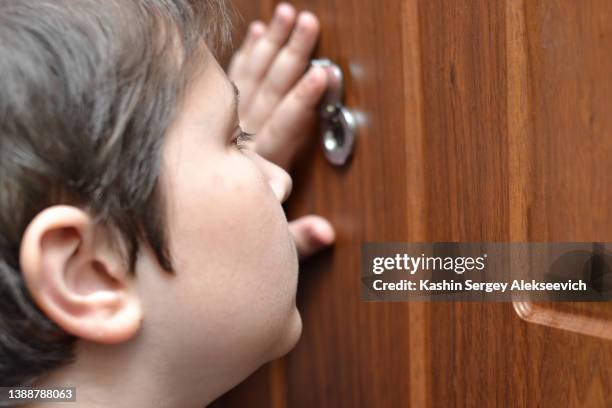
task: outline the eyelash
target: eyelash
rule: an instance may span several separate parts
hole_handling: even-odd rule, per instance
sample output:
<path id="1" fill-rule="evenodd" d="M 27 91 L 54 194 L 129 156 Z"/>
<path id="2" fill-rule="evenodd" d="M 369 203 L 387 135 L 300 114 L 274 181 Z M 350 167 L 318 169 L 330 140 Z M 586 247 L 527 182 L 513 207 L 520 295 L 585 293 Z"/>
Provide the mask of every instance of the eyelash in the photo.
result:
<path id="1" fill-rule="evenodd" d="M 243 144 L 246 142 L 253 140 L 256 135 L 257 134 L 248 133 L 243 131 L 242 128 L 238 127 L 237 129 L 237 133 L 233 140 L 233 142 L 238 148 L 242 150 L 243 149 L 247 147 Z"/>

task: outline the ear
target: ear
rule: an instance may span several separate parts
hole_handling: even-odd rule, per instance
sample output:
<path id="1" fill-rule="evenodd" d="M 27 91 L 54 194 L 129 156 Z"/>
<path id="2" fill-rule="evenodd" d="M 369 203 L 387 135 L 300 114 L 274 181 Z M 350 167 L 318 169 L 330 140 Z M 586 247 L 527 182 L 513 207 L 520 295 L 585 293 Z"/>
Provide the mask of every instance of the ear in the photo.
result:
<path id="1" fill-rule="evenodd" d="M 26 285 L 39 308 L 52 320 L 69 334 L 88 340 L 101 343 L 118 343 L 130 339 L 139 329 L 142 318 L 142 310 L 140 300 L 135 289 L 134 280 L 125 269 L 122 254 L 112 244 L 107 229 L 94 225 L 92 217 L 86 212 L 76 207 L 59 205 L 46 208 L 31 221 L 23 235 L 20 250 L 20 264 Z"/>

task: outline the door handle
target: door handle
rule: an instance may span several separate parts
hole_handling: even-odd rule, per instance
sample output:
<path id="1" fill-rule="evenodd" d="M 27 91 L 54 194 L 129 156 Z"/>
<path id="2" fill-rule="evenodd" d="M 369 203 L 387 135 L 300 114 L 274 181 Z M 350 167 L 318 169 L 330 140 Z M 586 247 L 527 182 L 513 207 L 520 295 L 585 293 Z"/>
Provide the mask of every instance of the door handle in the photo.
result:
<path id="1" fill-rule="evenodd" d="M 343 73 L 339 66 L 327 58 L 312 60 L 311 65 L 323 67 L 326 70 L 328 79 L 328 87 L 323 97 L 318 110 L 321 121 L 322 143 L 323 150 L 328 161 L 333 164 L 339 166 L 344 165 L 350 157 L 354 149 L 356 138 L 357 127 L 355 116 L 342 104 L 343 92 Z"/>

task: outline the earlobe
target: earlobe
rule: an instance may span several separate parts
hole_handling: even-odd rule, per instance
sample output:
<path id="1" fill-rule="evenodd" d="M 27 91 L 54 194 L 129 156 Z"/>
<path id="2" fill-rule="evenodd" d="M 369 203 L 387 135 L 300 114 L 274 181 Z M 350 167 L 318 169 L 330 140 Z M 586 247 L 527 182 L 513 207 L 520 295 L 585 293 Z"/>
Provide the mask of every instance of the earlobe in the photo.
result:
<path id="1" fill-rule="evenodd" d="M 25 283 L 37 305 L 47 316 L 68 333 L 87 340 L 103 343 L 116 343 L 128 340 L 138 332 L 143 317 L 140 300 L 134 287 L 134 282 L 125 269 L 122 254 L 117 252 L 104 228 L 95 224 L 88 213 L 76 207 L 57 205 L 45 209 L 31 221 L 23 235 L 20 251 L 20 264 Z"/>

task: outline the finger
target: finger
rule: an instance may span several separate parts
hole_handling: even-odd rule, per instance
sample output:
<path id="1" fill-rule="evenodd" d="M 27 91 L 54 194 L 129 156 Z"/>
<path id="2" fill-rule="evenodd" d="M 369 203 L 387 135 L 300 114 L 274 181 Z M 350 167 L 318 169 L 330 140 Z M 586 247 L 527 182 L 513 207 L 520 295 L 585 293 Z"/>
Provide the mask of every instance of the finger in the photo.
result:
<path id="1" fill-rule="evenodd" d="M 260 86 L 257 87 L 255 98 L 243 116 L 245 127 L 253 131 L 257 131 L 280 101 L 303 74 L 308 64 L 310 56 L 316 43 L 319 32 L 319 21 L 311 12 L 302 12 L 298 17 L 296 26 L 287 44 L 279 53 L 266 74 Z"/>
<path id="2" fill-rule="evenodd" d="M 241 106 L 248 106 L 252 97 L 255 89 L 266 73 L 278 51 L 286 42 L 293 27 L 295 19 L 295 9 L 287 3 L 280 3 L 277 7 L 273 18 L 269 25 L 268 29 L 258 42 L 257 41 L 249 54 L 248 69 L 248 74 L 241 79 L 242 83 L 238 85 L 241 91 Z"/>
<path id="3" fill-rule="evenodd" d="M 257 20 L 250 23 L 245 39 L 239 49 L 234 54 L 230 62 L 228 73 L 229 77 L 235 82 L 239 82 L 242 76 L 248 73 L 249 66 L 248 68 L 249 55 L 257 42 L 264 34 L 266 30 L 266 25 L 262 22 Z"/>
<path id="4" fill-rule="evenodd" d="M 314 119 L 316 106 L 327 86 L 327 73 L 322 67 L 312 66 L 307 73 L 286 96 L 271 116 L 264 127 L 258 134 L 256 141 L 255 150 L 262 156 L 288 170 L 295 155 L 303 145 L 308 133 L 304 131 Z"/>
<path id="5" fill-rule="evenodd" d="M 302 260 L 312 255 L 321 249 L 330 245 L 335 241 L 335 232 L 333 226 L 325 218 L 314 215 L 308 215 L 297 219 L 289 223 L 289 229 L 293 237 L 298 253 L 299 259 Z"/>
<path id="6" fill-rule="evenodd" d="M 266 30 L 266 25 L 262 22 L 258 20 L 254 20 L 249 26 L 248 33 L 240 49 L 240 52 L 246 55 L 251 51 L 256 41 L 262 37 Z"/>

